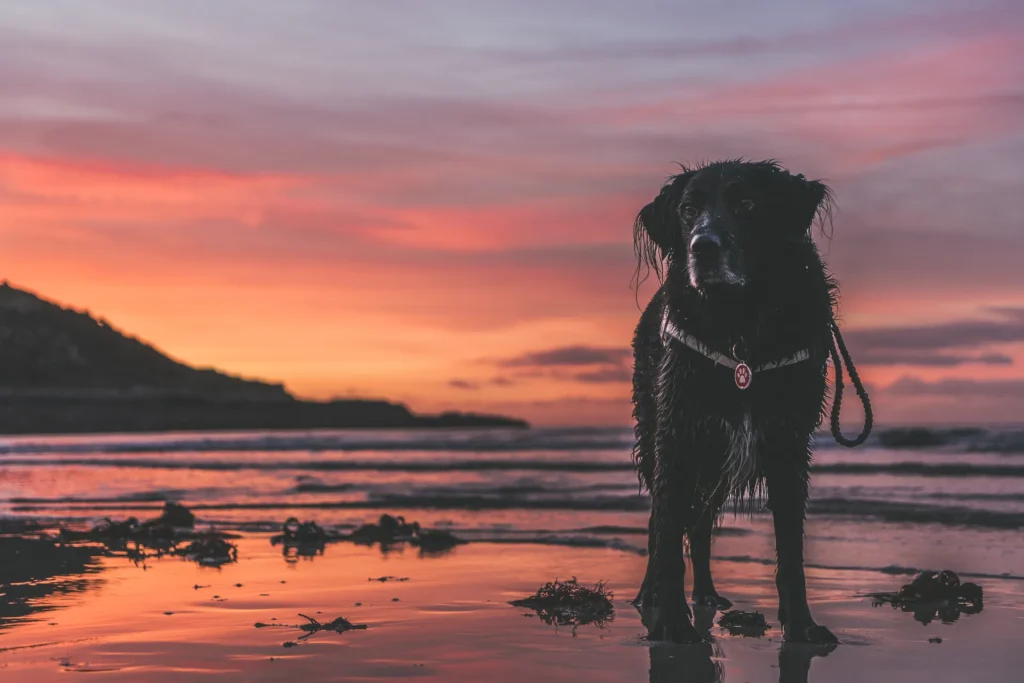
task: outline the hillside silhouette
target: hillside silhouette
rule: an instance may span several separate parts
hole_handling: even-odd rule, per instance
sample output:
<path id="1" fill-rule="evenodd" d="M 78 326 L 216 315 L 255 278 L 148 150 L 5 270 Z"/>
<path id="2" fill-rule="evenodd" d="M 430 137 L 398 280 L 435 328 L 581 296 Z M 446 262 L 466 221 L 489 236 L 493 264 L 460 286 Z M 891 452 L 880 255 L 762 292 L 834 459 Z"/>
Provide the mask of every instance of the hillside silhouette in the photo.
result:
<path id="1" fill-rule="evenodd" d="M 212 368 L 196 368 L 171 358 L 148 343 L 121 332 L 106 321 L 85 312 L 63 307 L 5 282 L 0 287 L 0 433 L 68 433 L 234 429 L 292 429 L 382 427 L 527 426 L 519 419 L 464 413 L 416 415 L 403 405 L 385 401 L 352 399 L 319 402 L 296 399 L 281 384 L 237 377 Z"/>

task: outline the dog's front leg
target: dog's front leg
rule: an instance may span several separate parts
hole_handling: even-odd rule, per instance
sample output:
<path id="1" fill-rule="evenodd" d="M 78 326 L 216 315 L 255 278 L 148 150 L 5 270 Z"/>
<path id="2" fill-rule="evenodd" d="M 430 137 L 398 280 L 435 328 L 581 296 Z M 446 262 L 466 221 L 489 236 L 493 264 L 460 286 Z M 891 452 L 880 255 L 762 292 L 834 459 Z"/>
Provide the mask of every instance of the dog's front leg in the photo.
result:
<path id="1" fill-rule="evenodd" d="M 656 531 L 653 509 L 649 519 L 648 532 L 648 562 L 643 581 L 638 593 L 632 602 L 635 607 L 642 608 L 645 603 L 649 606 L 651 601 L 650 593 L 653 585 L 653 559 L 655 544 L 655 535 Z"/>
<path id="2" fill-rule="evenodd" d="M 684 529 L 688 516 L 681 501 L 688 500 L 672 466 L 662 462 L 656 475 L 652 493 L 651 542 L 652 553 L 649 562 L 651 572 L 650 583 L 647 589 L 650 600 L 651 625 L 649 629 L 649 639 L 685 643 L 703 642 L 703 638 L 692 624 L 690 609 L 686 599 L 684 584 L 685 566 L 682 550 Z M 671 457 L 676 458 L 679 454 L 673 453 Z"/>
<path id="3" fill-rule="evenodd" d="M 790 462 L 776 462 L 767 473 L 768 502 L 773 514 L 777 556 L 777 571 L 776 580 L 779 597 L 779 619 L 783 626 L 785 641 L 821 644 L 837 643 L 838 639 L 825 627 L 817 625 L 812 618 L 807 601 L 803 559 L 804 522 L 808 489 L 806 465 Z"/>
<path id="4" fill-rule="evenodd" d="M 717 511 L 714 507 L 714 503 L 709 502 L 705 508 L 697 513 L 699 517 L 689 533 L 690 545 L 690 551 L 694 576 L 693 593 L 693 601 L 695 605 L 703 607 L 710 607 L 714 609 L 729 609 L 732 605 L 731 601 L 719 595 L 715 588 L 711 574 L 710 563 L 712 537 L 714 521 Z"/>

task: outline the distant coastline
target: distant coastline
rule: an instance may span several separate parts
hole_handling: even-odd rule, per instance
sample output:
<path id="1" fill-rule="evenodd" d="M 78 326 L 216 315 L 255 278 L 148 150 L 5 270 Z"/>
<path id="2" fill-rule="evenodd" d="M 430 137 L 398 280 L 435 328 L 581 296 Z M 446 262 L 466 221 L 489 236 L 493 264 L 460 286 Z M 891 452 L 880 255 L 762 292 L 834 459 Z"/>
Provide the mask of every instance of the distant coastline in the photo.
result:
<path id="1" fill-rule="evenodd" d="M 455 412 L 427 415 L 415 414 L 402 405 L 381 401 L 346 400 L 323 402 L 302 401 L 297 399 L 278 401 L 224 400 L 199 396 L 137 399 L 106 397 L 91 399 L 8 395 L 0 397 L 0 435 L 45 435 L 196 431 L 435 428 L 475 427 L 486 428 L 528 428 L 529 424 L 522 420 L 502 416 Z"/>
<path id="2" fill-rule="evenodd" d="M 382 400 L 354 399 L 311 401 L 295 398 L 280 384 L 240 378 L 212 369 L 196 368 L 172 359 L 148 343 L 129 336 L 86 312 L 66 308 L 4 282 L 0 287 L 0 435 L 237 430 L 482 427 L 527 428 L 530 424 L 518 418 L 462 412 L 420 415 L 400 404 Z"/>

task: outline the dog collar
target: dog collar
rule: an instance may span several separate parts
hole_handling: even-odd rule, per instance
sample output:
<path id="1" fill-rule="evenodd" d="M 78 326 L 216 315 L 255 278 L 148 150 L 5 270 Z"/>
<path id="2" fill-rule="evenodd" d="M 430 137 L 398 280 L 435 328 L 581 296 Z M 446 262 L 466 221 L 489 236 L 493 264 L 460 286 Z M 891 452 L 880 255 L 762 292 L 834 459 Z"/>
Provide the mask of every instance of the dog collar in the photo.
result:
<path id="1" fill-rule="evenodd" d="M 754 372 L 760 372 L 792 365 L 809 359 L 810 355 L 807 349 L 801 350 L 785 358 L 760 365 L 753 369 L 744 362 L 733 357 L 713 351 L 703 344 L 697 339 L 677 326 L 669 320 L 667 309 L 663 315 L 661 332 L 663 338 L 673 338 L 718 364 L 733 370 L 736 386 L 742 390 L 746 389 L 751 385 Z"/>

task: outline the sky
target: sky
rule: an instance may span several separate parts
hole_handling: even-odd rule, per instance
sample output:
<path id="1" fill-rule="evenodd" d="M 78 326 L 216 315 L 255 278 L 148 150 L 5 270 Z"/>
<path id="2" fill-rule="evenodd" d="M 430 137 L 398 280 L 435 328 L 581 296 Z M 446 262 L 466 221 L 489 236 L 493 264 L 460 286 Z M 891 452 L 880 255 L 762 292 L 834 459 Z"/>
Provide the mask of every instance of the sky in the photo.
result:
<path id="1" fill-rule="evenodd" d="M 629 341 L 639 313 L 632 290 L 631 220 L 680 163 L 727 157 L 771 158 L 834 187 L 839 207 L 831 240 L 821 240 L 822 252 L 843 288 L 840 315 L 850 348 L 871 390 L 879 423 L 1016 422 L 1024 413 L 1024 9 L 1020 2 L 844 0 L 840 2 L 515 0 L 374 3 L 322 0 L 109 0 L 103 1 L 0 4 L 0 277 L 69 306 L 86 309 L 187 363 L 280 382 L 303 398 L 374 397 L 401 401 L 418 411 L 460 409 L 520 415 L 537 424 L 629 425 Z M 854 429 L 859 415 L 851 400 L 843 423 Z"/>

